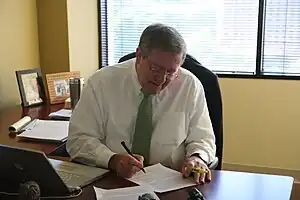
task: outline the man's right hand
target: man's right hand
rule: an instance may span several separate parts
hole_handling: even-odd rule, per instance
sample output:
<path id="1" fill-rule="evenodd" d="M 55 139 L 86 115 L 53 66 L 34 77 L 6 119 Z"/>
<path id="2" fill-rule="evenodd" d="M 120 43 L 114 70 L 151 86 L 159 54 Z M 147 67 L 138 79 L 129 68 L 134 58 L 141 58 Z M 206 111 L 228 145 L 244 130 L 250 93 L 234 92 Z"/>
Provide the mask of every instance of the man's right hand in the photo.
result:
<path id="1" fill-rule="evenodd" d="M 142 168 L 143 168 L 143 163 L 144 159 L 142 156 L 136 155 L 133 157 L 129 155 L 123 154 L 115 154 L 110 158 L 108 166 L 109 168 L 117 173 L 117 175 L 126 178 L 130 178 Z"/>

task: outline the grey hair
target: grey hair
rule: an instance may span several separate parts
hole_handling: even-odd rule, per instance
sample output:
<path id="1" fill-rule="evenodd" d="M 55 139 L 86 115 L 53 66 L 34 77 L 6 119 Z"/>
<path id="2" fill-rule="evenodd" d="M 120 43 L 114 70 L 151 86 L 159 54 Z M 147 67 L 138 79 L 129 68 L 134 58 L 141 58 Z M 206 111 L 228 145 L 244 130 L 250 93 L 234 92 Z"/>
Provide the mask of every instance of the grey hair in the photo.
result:
<path id="1" fill-rule="evenodd" d="M 139 49 L 140 49 L 143 56 L 148 56 L 154 48 L 155 49 L 160 49 L 164 51 L 178 54 L 182 54 L 182 62 L 184 61 L 186 54 L 186 44 L 183 38 L 179 32 L 174 28 L 160 23 L 156 23 L 148 26 L 143 32 L 140 38 L 139 45 Z"/>

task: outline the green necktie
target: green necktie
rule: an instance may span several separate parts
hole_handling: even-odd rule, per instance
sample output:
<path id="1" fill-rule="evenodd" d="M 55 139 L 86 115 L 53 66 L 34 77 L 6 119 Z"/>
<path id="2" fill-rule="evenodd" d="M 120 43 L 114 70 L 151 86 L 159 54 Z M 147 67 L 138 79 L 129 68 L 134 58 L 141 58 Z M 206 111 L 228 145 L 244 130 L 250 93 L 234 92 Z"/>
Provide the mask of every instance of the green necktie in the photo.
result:
<path id="1" fill-rule="evenodd" d="M 144 163 L 146 166 L 149 165 L 150 150 L 151 138 L 153 129 L 152 122 L 152 99 L 153 95 L 147 93 L 142 90 L 144 97 L 139 106 L 137 116 L 134 135 L 133 137 L 132 148 L 132 152 L 136 154 L 138 154 L 144 157 Z"/>

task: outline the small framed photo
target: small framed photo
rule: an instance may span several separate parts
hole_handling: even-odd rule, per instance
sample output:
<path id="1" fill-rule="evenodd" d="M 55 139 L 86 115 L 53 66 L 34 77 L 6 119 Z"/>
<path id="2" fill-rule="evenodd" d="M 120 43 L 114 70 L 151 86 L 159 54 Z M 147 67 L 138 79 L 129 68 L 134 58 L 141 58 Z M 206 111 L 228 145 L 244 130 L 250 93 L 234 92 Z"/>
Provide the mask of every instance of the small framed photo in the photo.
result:
<path id="1" fill-rule="evenodd" d="M 43 104 L 45 100 L 45 89 L 44 87 L 42 74 L 40 68 L 23 70 L 16 71 L 16 76 L 18 84 L 18 85 L 23 107 L 27 107 L 40 104 Z"/>
<path id="2" fill-rule="evenodd" d="M 55 104 L 64 103 L 66 99 L 67 99 L 70 97 L 70 93 L 69 80 L 72 78 L 80 78 L 80 72 L 78 71 L 74 71 L 76 72 L 66 72 L 60 73 L 46 74 L 46 78 L 49 96 L 50 104 Z"/>

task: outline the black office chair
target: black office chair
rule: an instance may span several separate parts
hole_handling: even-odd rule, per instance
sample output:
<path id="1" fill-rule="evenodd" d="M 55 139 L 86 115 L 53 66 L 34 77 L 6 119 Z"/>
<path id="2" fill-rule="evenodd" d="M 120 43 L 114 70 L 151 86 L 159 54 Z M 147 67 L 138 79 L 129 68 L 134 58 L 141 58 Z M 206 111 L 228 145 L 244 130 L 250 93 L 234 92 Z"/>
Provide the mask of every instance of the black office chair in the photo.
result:
<path id="1" fill-rule="evenodd" d="M 216 160 L 210 164 L 209 168 L 212 169 L 221 170 L 222 166 L 223 150 L 223 115 L 222 104 L 221 91 L 219 86 L 218 77 L 211 71 L 203 66 L 194 58 L 190 55 L 187 54 L 186 58 L 182 66 L 184 68 L 192 72 L 201 82 L 204 88 L 207 103 L 210 117 L 212 124 L 216 140 Z M 135 53 L 131 53 L 120 58 L 119 63 L 125 61 L 129 59 L 135 58 L 136 54 Z"/>

